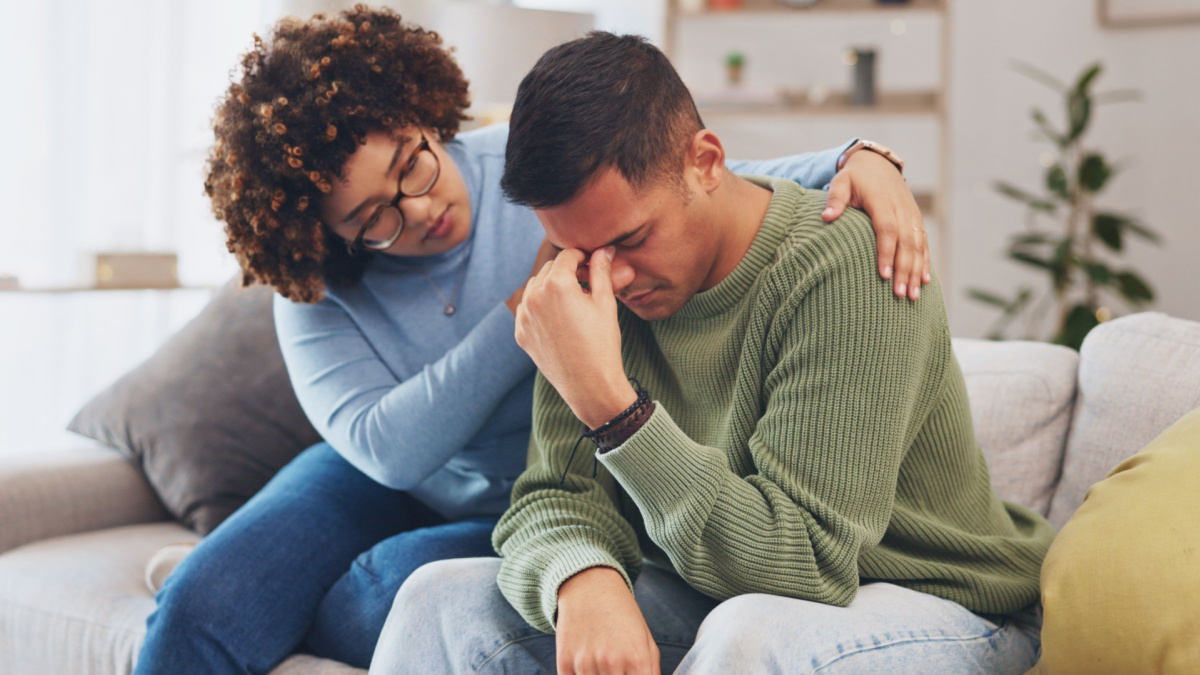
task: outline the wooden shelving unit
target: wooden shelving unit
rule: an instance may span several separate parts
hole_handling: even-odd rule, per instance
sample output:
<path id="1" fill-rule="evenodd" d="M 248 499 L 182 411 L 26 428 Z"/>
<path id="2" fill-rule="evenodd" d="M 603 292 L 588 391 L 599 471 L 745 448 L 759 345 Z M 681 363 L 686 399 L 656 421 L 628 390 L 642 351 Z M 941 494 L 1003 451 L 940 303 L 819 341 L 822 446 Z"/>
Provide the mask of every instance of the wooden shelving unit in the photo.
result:
<path id="1" fill-rule="evenodd" d="M 0 288 L 0 293 L 25 293 L 54 294 L 93 292 L 102 292 L 106 293 L 140 291 L 195 291 L 199 290 L 210 291 L 215 290 L 216 286 L 167 286 L 145 287 L 111 288 L 104 288 L 92 286 L 52 286 L 48 287 L 34 287 Z"/>
<path id="2" fill-rule="evenodd" d="M 698 107 L 706 122 L 736 119 L 776 120 L 790 116 L 803 118 L 804 124 L 821 124 L 824 119 L 843 119 L 864 116 L 895 117 L 925 116 L 936 121 L 938 142 L 937 186 L 933 192 L 922 192 L 915 195 L 922 212 L 932 219 L 931 233 L 938 244 L 932 255 L 945 285 L 947 281 L 950 230 L 946 214 L 949 162 L 949 133 L 945 100 L 949 73 L 951 0 L 911 0 L 901 3 L 884 3 L 877 0 L 819 0 L 810 7 L 794 7 L 777 0 L 743 0 L 741 7 L 730 9 L 708 8 L 707 3 L 700 9 L 684 9 L 691 4 L 680 0 L 668 0 L 664 36 L 664 50 L 672 60 L 679 60 L 679 23 L 691 21 L 713 22 L 732 17 L 762 21 L 766 27 L 773 21 L 785 20 L 795 25 L 798 17 L 812 17 L 815 30 L 820 30 L 819 23 L 829 18 L 878 16 L 887 21 L 909 17 L 936 17 L 940 24 L 941 49 L 937 89 L 930 91 L 878 91 L 873 106 L 851 106 L 847 92 L 834 92 L 816 102 L 810 100 L 806 92 L 785 92 L 778 100 L 767 104 L 720 101 L 718 97 L 697 96 Z M 902 145 L 902 139 L 878 138 L 880 142 Z M 855 36 L 847 36 L 848 44 Z"/>
<path id="3" fill-rule="evenodd" d="M 946 6 L 946 0 L 909 0 L 903 3 L 882 3 L 875 0 L 820 0 L 810 7 L 801 7 L 784 4 L 778 0 L 744 0 L 741 7 L 730 9 L 705 7 L 699 10 L 688 10 L 680 9 L 681 3 L 675 3 L 678 13 L 689 16 L 707 15 L 712 16 L 725 16 L 742 12 L 750 12 L 758 14 L 811 14 L 857 12 L 886 13 L 910 13 L 916 11 L 943 11 Z"/>
<path id="4" fill-rule="evenodd" d="M 876 104 L 869 106 L 851 105 L 849 93 L 836 92 L 819 102 L 814 102 L 802 93 L 784 94 L 778 105 L 724 103 L 698 100 L 697 105 L 702 116 L 739 115 L 747 114 L 766 115 L 807 115 L 812 116 L 835 115 L 839 117 L 853 115 L 941 115 L 941 100 L 939 92 L 886 92 L 878 94 Z"/>

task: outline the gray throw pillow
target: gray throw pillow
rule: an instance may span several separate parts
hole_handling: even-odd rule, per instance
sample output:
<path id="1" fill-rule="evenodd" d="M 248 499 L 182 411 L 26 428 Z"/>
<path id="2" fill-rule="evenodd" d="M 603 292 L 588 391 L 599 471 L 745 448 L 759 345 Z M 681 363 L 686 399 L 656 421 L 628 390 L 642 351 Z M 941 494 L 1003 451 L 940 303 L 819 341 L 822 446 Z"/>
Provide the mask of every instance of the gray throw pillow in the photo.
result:
<path id="1" fill-rule="evenodd" d="M 302 411 L 290 383 L 276 337 L 272 308 L 273 289 L 262 286 L 240 288 L 236 279 L 223 286 L 201 313 L 171 338 L 154 355 L 85 404 L 67 428 L 118 449 L 140 465 L 165 506 L 183 524 L 206 535 L 257 492 L 283 466 L 305 448 L 322 440 Z"/>

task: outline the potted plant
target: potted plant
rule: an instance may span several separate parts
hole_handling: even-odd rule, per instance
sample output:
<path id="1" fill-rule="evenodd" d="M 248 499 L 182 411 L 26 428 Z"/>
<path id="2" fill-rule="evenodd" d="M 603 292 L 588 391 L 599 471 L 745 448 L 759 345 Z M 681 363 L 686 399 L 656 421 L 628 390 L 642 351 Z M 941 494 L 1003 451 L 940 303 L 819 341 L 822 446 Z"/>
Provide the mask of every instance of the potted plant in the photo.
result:
<path id="1" fill-rule="evenodd" d="M 740 52 L 732 52 L 725 56 L 725 62 L 727 73 L 727 78 L 730 85 L 735 86 L 741 83 L 744 64 L 744 55 Z"/>
<path id="2" fill-rule="evenodd" d="M 1039 108 L 1031 111 L 1037 137 L 1054 145 L 1055 152 L 1046 154 L 1043 194 L 1037 194 L 999 180 L 993 185 L 1000 194 L 1025 204 L 1027 211 L 1026 230 L 1012 237 L 1006 254 L 1012 261 L 1047 274 L 1049 285 L 1039 297 L 1031 287 L 1020 287 L 1012 298 L 981 289 L 969 289 L 970 298 L 994 307 L 1002 312 L 988 332 L 989 339 L 1003 339 L 1010 326 L 1020 317 L 1026 318 L 1025 338 L 1036 339 L 1047 311 L 1054 308 L 1055 325 L 1052 342 L 1078 349 L 1090 329 L 1112 317 L 1109 300 L 1118 300 L 1137 310 L 1154 300 L 1153 288 L 1131 268 L 1117 268 L 1117 259 L 1132 237 L 1157 243 L 1159 236 L 1130 214 L 1100 208 L 1095 200 L 1121 168 L 1109 162 L 1102 153 L 1083 143 L 1097 105 L 1139 99 L 1138 91 L 1128 90 L 1093 93 L 1091 88 L 1103 70 L 1099 63 L 1087 67 L 1071 86 L 1031 66 L 1018 63 L 1015 69 L 1061 94 L 1065 110 L 1065 124 L 1057 128 Z"/>

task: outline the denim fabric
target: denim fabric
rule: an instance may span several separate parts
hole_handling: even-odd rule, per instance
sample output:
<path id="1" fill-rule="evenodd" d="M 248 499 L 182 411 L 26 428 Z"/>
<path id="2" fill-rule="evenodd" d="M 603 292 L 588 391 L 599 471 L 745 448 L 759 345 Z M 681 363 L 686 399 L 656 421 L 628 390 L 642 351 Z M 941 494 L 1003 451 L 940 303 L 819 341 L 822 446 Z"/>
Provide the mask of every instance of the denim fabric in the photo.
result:
<path id="1" fill-rule="evenodd" d="M 845 608 L 769 595 L 744 595 L 719 603 L 700 594 L 671 572 L 647 566 L 635 583 L 635 597 L 660 650 L 662 673 L 820 673 L 824 675 L 896 673 L 1020 675 L 1038 659 L 1040 615 L 1030 610 L 1008 618 L 979 616 L 950 601 L 889 584 L 863 584 L 855 601 Z M 411 673 L 555 673 L 555 637 L 530 627 L 505 600 L 494 582 L 501 563 L 496 559 L 449 560 L 428 565 L 413 574 L 399 592 L 371 662 L 371 675 Z"/>
<path id="2" fill-rule="evenodd" d="M 385 488 L 358 471 L 324 442 L 304 451 L 274 477 L 266 487 L 209 535 L 173 571 L 156 597 L 158 607 L 148 620 L 148 633 L 135 670 L 136 674 L 187 674 L 266 673 L 297 649 L 306 649 L 365 668 L 395 591 L 413 570 L 429 561 L 452 555 L 491 556 L 490 534 L 493 519 L 448 523 L 407 493 Z"/>

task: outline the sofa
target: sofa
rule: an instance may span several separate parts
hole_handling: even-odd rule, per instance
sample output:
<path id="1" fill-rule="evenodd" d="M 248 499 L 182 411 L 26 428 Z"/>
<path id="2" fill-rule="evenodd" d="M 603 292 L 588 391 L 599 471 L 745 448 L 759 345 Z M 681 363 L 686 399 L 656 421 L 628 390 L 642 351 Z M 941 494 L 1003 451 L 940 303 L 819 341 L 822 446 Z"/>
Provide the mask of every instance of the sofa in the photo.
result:
<path id="1" fill-rule="evenodd" d="M 115 451 L 83 439 L 73 447 L 52 448 L 0 462 L 0 675 L 105 675 L 131 672 L 154 601 L 143 580 L 147 561 L 165 545 L 196 540 L 199 536 L 172 521 L 137 466 Z M 1004 499 L 1029 506 L 1061 528 L 1082 502 L 1089 487 L 1189 411 L 1200 406 L 1200 323 L 1144 312 L 1111 321 L 1092 330 L 1080 352 L 1042 343 L 954 339 L 954 349 L 967 382 L 977 437 L 987 459 L 994 488 Z M 362 673 L 344 664 L 297 654 L 272 671 L 275 675 Z"/>

